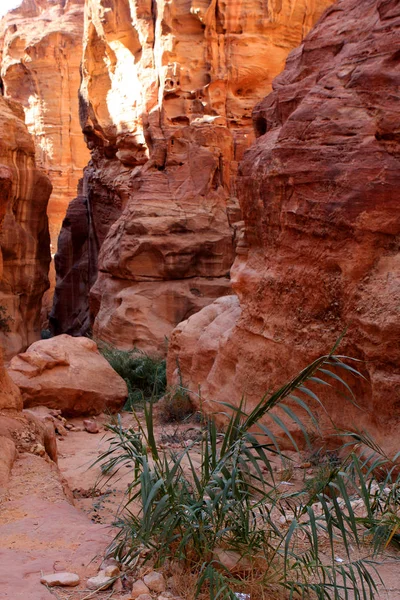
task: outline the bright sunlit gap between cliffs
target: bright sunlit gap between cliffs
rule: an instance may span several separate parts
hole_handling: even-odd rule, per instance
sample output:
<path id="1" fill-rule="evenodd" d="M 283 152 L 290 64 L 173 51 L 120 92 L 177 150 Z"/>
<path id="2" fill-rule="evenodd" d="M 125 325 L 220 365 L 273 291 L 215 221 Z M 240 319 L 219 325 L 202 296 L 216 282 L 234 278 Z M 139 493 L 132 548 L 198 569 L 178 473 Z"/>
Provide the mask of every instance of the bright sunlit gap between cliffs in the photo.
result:
<path id="1" fill-rule="evenodd" d="M 21 5 L 22 1 L 23 0 L 0 0 L 0 18 L 4 16 L 7 12 Z"/>

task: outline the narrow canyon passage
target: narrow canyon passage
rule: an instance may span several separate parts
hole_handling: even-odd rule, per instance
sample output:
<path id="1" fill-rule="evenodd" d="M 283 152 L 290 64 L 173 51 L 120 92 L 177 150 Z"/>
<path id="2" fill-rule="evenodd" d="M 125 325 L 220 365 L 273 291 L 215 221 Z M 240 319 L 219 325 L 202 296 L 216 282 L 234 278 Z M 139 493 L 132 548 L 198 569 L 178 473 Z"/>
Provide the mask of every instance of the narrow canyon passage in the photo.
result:
<path id="1" fill-rule="evenodd" d="M 212 574 L 201 589 L 200 600 L 211 598 L 232 584 L 236 600 L 287 600 L 287 593 L 257 579 L 265 559 L 225 532 L 265 522 L 283 547 L 312 545 L 312 565 L 303 558 L 309 583 L 368 553 L 374 532 L 384 530 L 387 562 L 378 568 L 376 600 L 398 600 L 400 391 L 400 323 L 399 84 L 400 4 L 393 0 L 26 0 L 0 19 L 0 600 L 63 600 L 194 600 L 200 562 Z M 137 480 L 132 465 L 123 465 L 117 477 L 99 484 L 106 467 L 87 468 L 107 449 L 106 428 L 121 413 L 121 438 L 148 469 L 140 481 L 144 499 L 158 454 L 165 459 L 161 478 L 168 479 L 168 466 L 180 457 L 183 472 L 170 488 L 187 490 L 162 513 L 164 481 L 154 484 L 160 515 L 179 515 L 186 524 L 176 537 L 192 532 L 177 579 L 171 555 L 177 538 L 163 544 L 167 562 L 127 565 L 127 555 L 137 547 L 136 533 L 145 522 L 135 521 L 119 556 L 105 563 L 107 548 L 118 530 L 125 531 L 116 520 L 127 486 Z M 212 501 L 223 513 L 236 492 L 231 457 L 263 460 L 264 446 L 234 442 L 228 463 L 223 463 L 227 416 L 218 416 L 215 432 L 206 420 L 223 401 L 233 414 L 244 398 L 249 412 L 270 392 L 289 382 L 309 364 L 328 353 L 345 332 L 336 358 L 328 357 L 321 370 L 312 371 L 311 389 L 298 384 L 285 406 L 277 405 L 259 421 L 270 444 L 285 454 L 262 465 L 260 481 L 273 489 L 273 499 L 248 495 L 244 503 L 250 512 L 232 513 L 205 552 L 194 559 L 197 531 L 214 532 L 215 514 L 206 520 Z M 350 553 L 342 530 L 330 547 L 325 518 L 354 527 L 347 511 L 364 527 L 361 547 L 352 540 Z M 369 471 L 364 463 L 355 482 L 349 472 L 370 442 L 386 463 Z M 216 454 L 214 479 L 202 488 L 205 446 Z M 137 438 L 155 397 L 154 436 Z M 348 458 L 340 444 L 346 430 L 351 429 L 355 455 Z M 73 579 L 51 588 L 43 577 L 65 573 Z M 226 504 L 217 505 L 215 490 L 224 485 Z M 314 392 L 323 377 L 323 407 Z M 142 556 L 155 550 L 158 529 Z M 367 470 L 368 491 L 358 485 Z M 255 474 L 249 469 L 238 486 Z M 315 548 L 314 523 L 320 527 Z"/>

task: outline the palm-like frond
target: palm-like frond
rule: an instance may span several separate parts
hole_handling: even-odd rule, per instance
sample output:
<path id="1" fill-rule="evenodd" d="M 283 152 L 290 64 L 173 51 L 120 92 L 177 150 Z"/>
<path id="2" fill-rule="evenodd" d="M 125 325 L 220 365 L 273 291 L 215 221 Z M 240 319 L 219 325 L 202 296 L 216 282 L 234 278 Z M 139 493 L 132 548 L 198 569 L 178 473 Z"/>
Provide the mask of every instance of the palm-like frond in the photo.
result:
<path id="1" fill-rule="evenodd" d="M 376 579 L 371 574 L 374 562 L 362 558 L 366 531 L 373 535 L 376 552 L 396 539 L 400 524 L 397 509 L 399 502 L 399 480 L 393 481 L 397 457 L 390 461 L 365 433 L 345 431 L 347 455 L 343 461 L 330 469 L 323 486 L 305 499 L 302 493 L 282 494 L 274 477 L 272 456 L 285 456 L 280 448 L 278 431 L 298 449 L 287 423 L 291 422 L 308 441 L 307 426 L 300 415 L 305 414 L 308 421 L 317 426 L 318 422 L 307 400 L 322 405 L 315 386 L 326 387 L 340 386 L 351 402 L 356 403 L 349 385 L 338 373 L 342 371 L 353 377 L 361 376 L 355 368 L 346 364 L 346 357 L 331 354 L 316 360 L 288 383 L 272 394 L 264 396 L 250 412 L 246 413 L 244 399 L 238 407 L 221 402 L 226 420 L 225 432 L 220 443 L 215 421 L 209 417 L 204 431 L 200 451 L 200 463 L 196 462 L 188 446 L 180 452 L 160 453 L 156 443 L 151 402 L 146 406 L 144 425 L 137 417 L 137 429 L 124 429 L 120 420 L 108 428 L 113 434 L 109 449 L 99 458 L 105 478 L 126 464 L 133 465 L 134 477 L 127 491 L 127 499 L 120 516 L 119 533 L 114 543 L 115 552 L 132 565 L 143 548 L 147 548 L 147 556 L 161 563 L 167 558 L 184 560 L 189 568 L 199 573 L 198 591 L 208 585 L 211 598 L 232 599 L 237 581 L 217 557 L 220 549 L 234 551 L 239 558 L 238 567 L 249 560 L 266 585 L 270 580 L 288 590 L 290 597 L 328 599 L 349 598 L 350 592 L 355 599 L 372 600 L 376 592 Z M 387 469 L 384 482 L 389 485 L 371 488 L 377 470 Z M 288 528 L 278 527 L 276 515 L 286 516 L 288 505 L 292 509 Z M 338 540 L 343 548 L 344 558 L 337 562 L 336 550 Z M 321 539 L 328 542 L 328 550 L 321 551 Z M 356 511 L 354 497 L 362 509 L 360 515 Z"/>

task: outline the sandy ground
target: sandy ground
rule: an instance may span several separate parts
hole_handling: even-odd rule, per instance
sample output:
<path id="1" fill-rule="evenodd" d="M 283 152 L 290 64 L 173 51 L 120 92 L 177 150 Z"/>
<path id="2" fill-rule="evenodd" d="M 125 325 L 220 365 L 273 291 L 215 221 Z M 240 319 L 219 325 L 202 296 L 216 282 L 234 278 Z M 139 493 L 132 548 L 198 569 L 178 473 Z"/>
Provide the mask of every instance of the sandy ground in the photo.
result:
<path id="1" fill-rule="evenodd" d="M 87 577 L 95 575 L 99 565 L 114 534 L 112 524 L 116 513 L 124 499 L 124 492 L 132 476 L 130 469 L 123 469 L 117 477 L 99 484 L 101 477 L 100 465 L 90 467 L 108 446 L 107 438 L 111 435 L 103 429 L 110 417 L 103 415 L 97 418 L 100 433 L 90 434 L 83 430 L 81 418 L 69 421 L 81 431 L 69 431 L 65 438 L 58 440 L 60 473 L 51 462 L 30 454 L 22 454 L 14 466 L 7 496 L 0 502 L 0 600 L 80 600 L 90 594 L 85 585 Z M 178 425 L 156 425 L 156 435 L 161 447 L 182 448 L 188 439 L 195 440 L 200 430 L 197 424 Z M 400 600 L 400 562 L 394 561 L 378 568 L 386 588 L 381 587 L 380 600 Z M 51 592 L 40 584 L 40 574 L 66 570 L 78 573 L 82 582 L 79 587 L 66 590 L 59 588 Z M 120 582 L 116 590 L 95 594 L 98 599 L 118 600 L 129 597 Z M 296 469 L 291 474 L 292 482 L 300 481 L 304 474 L 304 470 Z M 125 426 L 133 423 L 133 417 L 125 412 L 123 418 Z M 68 488 L 72 492 L 74 505 L 69 502 L 64 492 Z"/>

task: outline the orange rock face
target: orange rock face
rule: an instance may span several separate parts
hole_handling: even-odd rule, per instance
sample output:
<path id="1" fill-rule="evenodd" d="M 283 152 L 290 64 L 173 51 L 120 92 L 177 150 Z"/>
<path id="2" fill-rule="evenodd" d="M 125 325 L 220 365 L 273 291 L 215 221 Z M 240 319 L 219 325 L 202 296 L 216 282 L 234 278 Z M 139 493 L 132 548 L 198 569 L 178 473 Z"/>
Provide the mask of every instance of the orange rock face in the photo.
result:
<path id="1" fill-rule="evenodd" d="M 302 0 L 263 4 L 249 0 L 226 2 L 211 0 L 168 2 L 113 0 L 88 0 L 86 13 L 81 94 L 81 117 L 83 129 L 92 154 L 80 195 L 70 206 L 61 235 L 57 262 L 58 284 L 52 321 L 56 331 L 83 332 L 91 322 L 86 297 L 92 288 L 91 309 L 95 316 L 94 334 L 118 345 L 163 350 L 166 336 L 177 323 L 217 297 L 230 292 L 229 271 L 233 258 L 241 216 L 236 197 L 236 176 L 238 161 L 254 138 L 251 123 L 251 108 L 270 90 L 273 77 L 282 70 L 286 55 L 300 40 L 331 0 Z M 93 288 L 99 270 L 101 274 Z"/>
<path id="2" fill-rule="evenodd" d="M 397 66 L 400 37 L 400 9 L 398 3 L 381 0 L 342 0 L 329 10 L 301 46 L 289 56 L 285 71 L 274 81 L 273 92 L 253 111 L 254 124 L 259 137 L 243 160 L 238 193 L 245 221 L 245 239 L 232 271 L 233 287 L 239 297 L 217 302 L 178 326 L 171 338 L 169 358 L 169 382 L 177 381 L 176 360 L 180 363 L 183 382 L 196 392 L 200 385 L 203 397 L 239 402 L 243 392 L 252 403 L 260 399 L 264 392 L 286 382 L 316 356 L 326 354 L 347 326 L 348 330 L 340 352 L 364 360 L 360 367 L 368 380 L 351 382 L 364 411 L 359 411 L 336 395 L 325 395 L 330 414 L 341 427 L 366 426 L 388 450 L 397 444 L 400 425 L 398 410 L 400 391 L 400 256 L 397 242 L 400 233 L 399 172 L 400 147 L 398 129 L 400 106 L 396 99 L 400 76 Z"/>
<path id="3" fill-rule="evenodd" d="M 46 171 L 53 185 L 53 190 L 48 207 L 52 253 L 56 252 L 58 235 L 69 203 L 76 195 L 77 184 L 90 157 L 82 135 L 79 120 L 78 93 L 80 82 L 80 64 L 82 49 L 83 21 L 83 10 L 84 0 L 55 0 L 51 2 L 44 0 L 24 0 L 21 6 L 7 14 L 0 22 L 1 75 L 4 86 L 5 95 L 21 103 L 24 108 L 27 126 L 34 139 L 37 165 Z M 51 274 L 52 289 L 56 284 L 52 267 Z"/>
<path id="4" fill-rule="evenodd" d="M 43 294 L 48 287 L 48 270 L 50 259 L 48 223 L 46 213 L 47 204 L 51 191 L 51 185 L 47 176 L 37 169 L 35 161 L 35 148 L 24 122 L 24 113 L 21 106 L 0 96 L 0 211 L 4 216 L 0 229 L 0 303 L 12 320 L 8 323 L 12 333 L 0 333 L 0 341 L 8 358 L 40 337 L 40 308 Z"/>
<path id="5" fill-rule="evenodd" d="M 61 335 L 53 338 L 39 341 L 30 346 L 27 351 L 14 357 L 10 362 L 9 374 L 21 391 L 25 408 L 43 406 L 61 410 L 65 416 L 94 415 L 107 410 L 114 412 L 121 409 L 128 394 L 126 383 L 111 367 L 98 351 L 96 343 L 87 338 L 74 338 L 67 335 Z"/>

